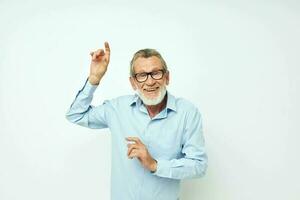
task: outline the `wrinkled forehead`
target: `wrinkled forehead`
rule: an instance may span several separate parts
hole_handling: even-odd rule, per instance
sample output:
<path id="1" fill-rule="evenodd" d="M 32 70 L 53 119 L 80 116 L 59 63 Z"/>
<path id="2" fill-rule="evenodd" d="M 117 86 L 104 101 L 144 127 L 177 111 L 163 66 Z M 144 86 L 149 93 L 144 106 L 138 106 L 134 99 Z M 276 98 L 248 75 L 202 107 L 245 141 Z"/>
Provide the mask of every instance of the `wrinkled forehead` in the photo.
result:
<path id="1" fill-rule="evenodd" d="M 161 61 L 158 57 L 154 56 L 152 56 L 147 58 L 143 57 L 138 57 L 134 62 L 134 64 L 133 69 L 135 73 L 145 72 L 149 72 L 161 69 L 163 69 L 163 67 Z"/>

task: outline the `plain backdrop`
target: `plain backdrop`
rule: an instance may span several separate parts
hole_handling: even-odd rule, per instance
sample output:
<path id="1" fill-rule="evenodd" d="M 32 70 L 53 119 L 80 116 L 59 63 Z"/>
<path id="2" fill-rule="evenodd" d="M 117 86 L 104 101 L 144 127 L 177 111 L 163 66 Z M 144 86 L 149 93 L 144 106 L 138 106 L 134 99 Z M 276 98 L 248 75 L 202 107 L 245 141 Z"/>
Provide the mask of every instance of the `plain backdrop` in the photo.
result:
<path id="1" fill-rule="evenodd" d="M 171 79 L 168 89 L 176 96 L 188 99 L 198 106 L 204 118 L 204 133 L 209 161 L 209 165 L 206 176 L 200 179 L 184 180 L 180 191 L 182 200 L 300 200 L 299 122 L 300 82 L 299 74 L 300 30 L 300 2 L 286 0 L 278 1 L 143 1 L 139 0 L 109 1 L 94 0 L 76 1 L 0 0 L 0 185 L 0 200 L 62 200 L 71 199 L 110 200 L 110 130 L 92 130 L 69 123 L 65 118 L 65 113 L 88 76 L 90 59 L 89 52 L 103 47 L 104 41 L 109 41 L 112 53 L 109 68 L 93 99 L 93 105 L 99 105 L 105 100 L 121 95 L 133 93 L 128 80 L 129 72 L 129 62 L 135 51 L 144 48 L 154 48 L 161 52 L 169 66 Z"/>

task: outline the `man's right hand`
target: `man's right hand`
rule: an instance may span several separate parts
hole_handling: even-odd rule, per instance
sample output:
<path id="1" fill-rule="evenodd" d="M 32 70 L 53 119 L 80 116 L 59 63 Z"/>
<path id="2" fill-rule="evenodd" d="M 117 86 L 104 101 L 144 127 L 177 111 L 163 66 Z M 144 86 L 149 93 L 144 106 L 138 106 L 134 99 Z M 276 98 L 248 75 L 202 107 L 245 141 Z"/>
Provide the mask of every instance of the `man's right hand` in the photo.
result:
<path id="1" fill-rule="evenodd" d="M 105 51 L 102 49 L 98 49 L 97 51 L 93 52 L 90 53 L 90 54 L 92 58 L 90 66 L 90 70 L 89 81 L 92 85 L 98 85 L 100 81 L 104 75 L 107 69 L 108 63 L 109 65 L 110 55 L 110 48 L 108 42 L 105 42 Z"/>

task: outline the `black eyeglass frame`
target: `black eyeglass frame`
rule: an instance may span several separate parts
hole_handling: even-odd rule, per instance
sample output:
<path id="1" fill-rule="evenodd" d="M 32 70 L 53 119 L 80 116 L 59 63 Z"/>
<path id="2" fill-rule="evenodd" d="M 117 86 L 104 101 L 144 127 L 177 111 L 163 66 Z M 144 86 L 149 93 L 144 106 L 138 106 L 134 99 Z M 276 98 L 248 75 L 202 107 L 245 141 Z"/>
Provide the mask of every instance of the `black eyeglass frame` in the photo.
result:
<path id="1" fill-rule="evenodd" d="M 150 72 L 147 72 L 137 73 L 133 75 L 133 76 L 137 82 L 142 83 L 147 81 L 149 76 L 150 75 L 152 79 L 157 80 L 161 80 L 164 76 L 167 71 L 168 70 L 162 69 L 154 71 Z M 147 76 L 145 80 L 144 81 L 140 81 L 137 79 L 137 75 L 138 75 L 141 74 L 146 74 Z M 158 79 L 157 79 L 153 77 L 153 73 L 159 72 L 157 71 L 161 71 L 162 73 L 162 77 Z"/>

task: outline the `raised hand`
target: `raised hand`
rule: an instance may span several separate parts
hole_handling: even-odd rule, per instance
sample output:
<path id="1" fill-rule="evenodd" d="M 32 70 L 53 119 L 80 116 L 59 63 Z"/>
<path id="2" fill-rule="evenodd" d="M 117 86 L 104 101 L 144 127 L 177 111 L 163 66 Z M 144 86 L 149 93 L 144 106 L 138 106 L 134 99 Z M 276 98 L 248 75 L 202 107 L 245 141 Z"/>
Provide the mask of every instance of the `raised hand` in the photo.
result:
<path id="1" fill-rule="evenodd" d="M 90 70 L 89 81 L 92 85 L 98 85 L 100 81 L 104 75 L 107 69 L 110 59 L 110 48 L 108 42 L 105 42 L 105 51 L 102 49 L 98 49 L 97 51 L 93 52 L 90 53 L 90 54 L 92 58 L 90 66 Z"/>

